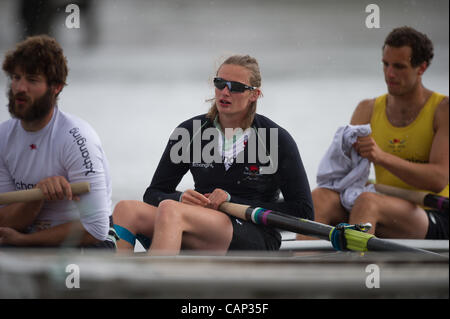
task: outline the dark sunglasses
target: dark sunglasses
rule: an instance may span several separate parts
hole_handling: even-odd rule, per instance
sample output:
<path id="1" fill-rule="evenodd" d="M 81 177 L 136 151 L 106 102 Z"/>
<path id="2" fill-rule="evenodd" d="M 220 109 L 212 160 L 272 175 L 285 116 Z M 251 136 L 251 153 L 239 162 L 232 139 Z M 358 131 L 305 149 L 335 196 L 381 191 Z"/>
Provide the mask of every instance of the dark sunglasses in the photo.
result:
<path id="1" fill-rule="evenodd" d="M 245 85 L 245 84 L 239 82 L 231 81 L 227 81 L 219 77 L 215 77 L 214 80 L 214 84 L 217 89 L 222 90 L 227 86 L 230 92 L 237 92 L 241 93 L 245 91 L 246 90 L 252 90 L 257 89 L 254 87 Z"/>

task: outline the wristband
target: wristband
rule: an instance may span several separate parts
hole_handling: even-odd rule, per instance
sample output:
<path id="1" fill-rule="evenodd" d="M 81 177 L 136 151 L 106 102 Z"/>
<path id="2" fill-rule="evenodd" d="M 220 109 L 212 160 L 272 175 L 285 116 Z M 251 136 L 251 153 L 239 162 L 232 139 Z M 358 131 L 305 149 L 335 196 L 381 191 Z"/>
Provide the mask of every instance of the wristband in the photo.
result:
<path id="1" fill-rule="evenodd" d="M 231 198 L 231 195 L 226 191 L 224 192 L 228 195 L 227 196 L 226 202 L 230 202 Z"/>

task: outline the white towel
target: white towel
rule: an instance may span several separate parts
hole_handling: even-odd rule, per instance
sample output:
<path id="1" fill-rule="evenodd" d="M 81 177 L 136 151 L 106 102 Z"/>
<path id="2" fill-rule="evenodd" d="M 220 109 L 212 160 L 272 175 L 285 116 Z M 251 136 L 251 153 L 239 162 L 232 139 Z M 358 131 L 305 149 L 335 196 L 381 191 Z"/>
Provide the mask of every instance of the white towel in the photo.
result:
<path id="1" fill-rule="evenodd" d="M 320 163 L 317 175 L 317 183 L 319 187 L 326 188 L 339 192 L 342 205 L 349 211 L 352 209 L 355 201 L 362 192 L 375 192 L 374 185 L 366 185 L 370 171 L 370 164 L 369 160 L 361 157 L 353 147 L 358 137 L 367 136 L 371 134 L 370 124 L 365 125 L 348 125 L 338 128 L 331 145 L 322 159 Z"/>

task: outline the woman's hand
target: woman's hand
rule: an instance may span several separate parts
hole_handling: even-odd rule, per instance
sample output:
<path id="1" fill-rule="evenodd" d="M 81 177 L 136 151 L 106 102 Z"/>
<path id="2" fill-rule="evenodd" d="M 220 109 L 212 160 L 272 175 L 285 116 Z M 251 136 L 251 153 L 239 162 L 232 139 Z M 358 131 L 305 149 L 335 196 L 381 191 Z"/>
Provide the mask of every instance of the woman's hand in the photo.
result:
<path id="1" fill-rule="evenodd" d="M 189 189 L 184 192 L 181 196 L 180 201 L 183 203 L 191 205 L 198 206 L 206 207 L 210 204 L 210 200 L 205 196 L 200 193 L 196 192 L 195 190 Z"/>
<path id="2" fill-rule="evenodd" d="M 210 204 L 206 207 L 217 210 L 222 203 L 227 201 L 228 197 L 229 196 L 227 192 L 221 189 L 216 189 L 211 193 L 209 193 L 205 194 L 205 198 L 206 197 L 210 200 Z"/>

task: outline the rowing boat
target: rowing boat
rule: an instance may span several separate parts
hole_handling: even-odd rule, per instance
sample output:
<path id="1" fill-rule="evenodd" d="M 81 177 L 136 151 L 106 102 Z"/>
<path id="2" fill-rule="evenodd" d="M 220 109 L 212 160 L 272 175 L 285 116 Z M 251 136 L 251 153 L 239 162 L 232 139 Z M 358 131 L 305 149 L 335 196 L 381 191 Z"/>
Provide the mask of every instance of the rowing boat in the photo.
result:
<path id="1" fill-rule="evenodd" d="M 210 252 L 184 252 L 180 256 L 164 257 L 149 256 L 143 253 L 128 255 L 117 255 L 99 252 L 68 250 L 40 250 L 0 249 L 0 298 L 174 298 L 179 299 L 220 298 L 358 298 L 449 298 L 449 271 L 448 259 L 408 252 L 367 252 L 335 251 L 326 240 L 310 241 L 284 240 L 279 252 L 234 252 L 224 257 Z M 408 243 L 416 247 L 430 249 L 448 257 L 448 241 L 415 241 Z M 67 283 L 73 274 L 71 269 L 78 269 L 79 288 L 68 288 Z M 371 286 L 371 282 L 379 282 L 377 287 Z"/>
<path id="2" fill-rule="evenodd" d="M 226 257 L 209 252 L 195 252 L 183 251 L 181 256 L 164 257 L 150 256 L 144 253 L 119 255 L 104 252 L 63 249 L 32 250 L 8 248 L 0 248 L 0 298 L 176 298 L 180 299 L 207 298 L 366 298 L 449 298 L 448 241 L 410 240 L 389 240 L 363 236 L 364 245 L 355 246 L 362 251 L 336 251 L 330 239 L 335 231 L 334 227 L 298 219 L 275 212 L 269 212 L 241 206 L 236 213 L 244 213 L 243 219 L 249 218 L 256 223 L 260 221 L 307 231 L 306 234 L 314 233 L 325 240 L 305 241 L 294 240 L 295 234 L 283 231 L 283 241 L 279 252 L 231 252 Z M 343 229 L 341 235 L 352 234 L 348 240 L 353 240 L 354 229 Z"/>

